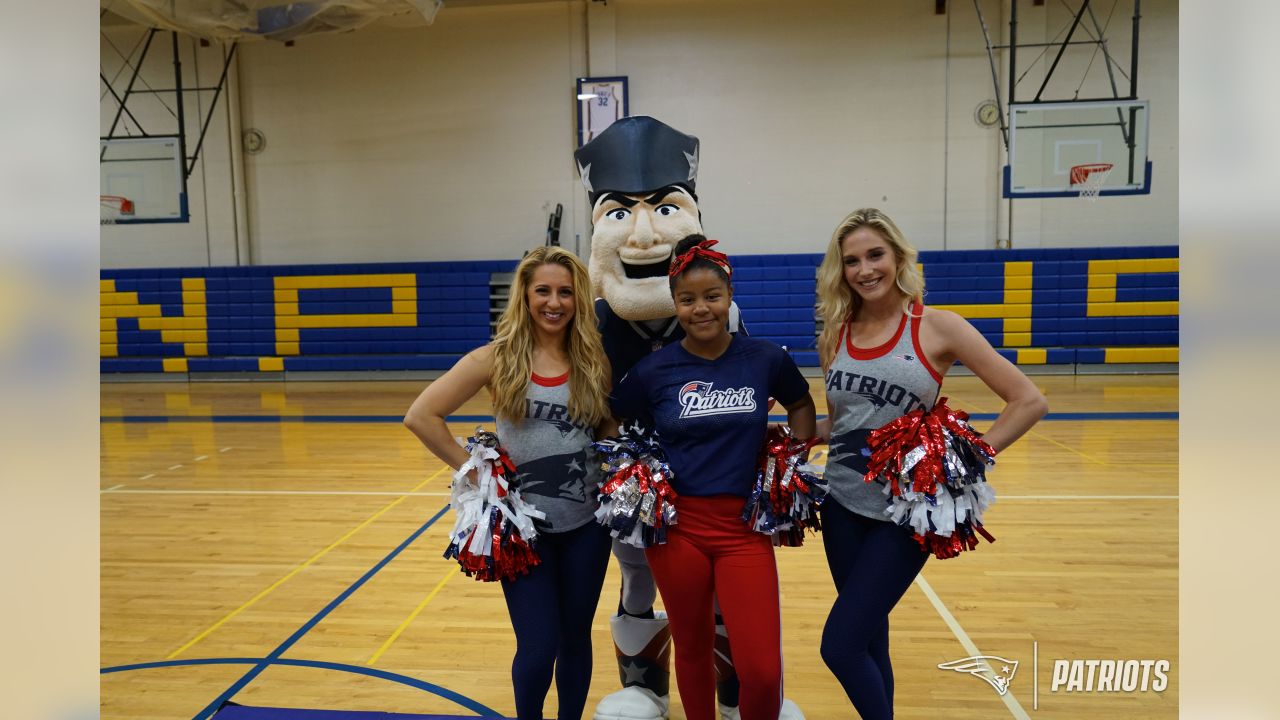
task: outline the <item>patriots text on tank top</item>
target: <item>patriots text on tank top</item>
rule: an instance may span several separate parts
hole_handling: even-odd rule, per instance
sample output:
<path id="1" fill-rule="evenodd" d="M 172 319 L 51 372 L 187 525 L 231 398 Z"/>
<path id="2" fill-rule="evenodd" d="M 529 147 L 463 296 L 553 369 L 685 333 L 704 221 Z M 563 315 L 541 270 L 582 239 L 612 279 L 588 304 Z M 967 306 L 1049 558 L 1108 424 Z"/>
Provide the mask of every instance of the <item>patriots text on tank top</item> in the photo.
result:
<path id="1" fill-rule="evenodd" d="M 863 482 L 868 460 L 863 453 L 870 432 L 918 408 L 931 409 L 937 398 L 943 377 L 927 361 L 920 346 L 919 331 L 923 307 L 913 304 L 909 316 L 905 313 L 893 337 L 878 347 L 867 349 L 854 347 L 850 339 L 848 321 L 841 329 L 834 358 L 825 378 L 829 412 L 833 422 L 828 460 L 825 475 L 831 496 L 845 508 L 861 515 L 887 521 L 888 496 L 883 493 L 884 484 Z"/>
<path id="2" fill-rule="evenodd" d="M 594 497 L 600 471 L 597 463 L 590 459 L 588 446 L 593 440 L 593 430 L 570 418 L 568 413 L 569 377 L 568 373 L 559 377 L 547 379 L 534 374 L 527 386 L 525 417 L 517 424 L 500 417 L 496 419 L 497 437 L 515 465 L 523 497 L 546 515 L 546 519 L 538 522 L 538 530 L 546 532 L 567 532 L 594 520 Z"/>

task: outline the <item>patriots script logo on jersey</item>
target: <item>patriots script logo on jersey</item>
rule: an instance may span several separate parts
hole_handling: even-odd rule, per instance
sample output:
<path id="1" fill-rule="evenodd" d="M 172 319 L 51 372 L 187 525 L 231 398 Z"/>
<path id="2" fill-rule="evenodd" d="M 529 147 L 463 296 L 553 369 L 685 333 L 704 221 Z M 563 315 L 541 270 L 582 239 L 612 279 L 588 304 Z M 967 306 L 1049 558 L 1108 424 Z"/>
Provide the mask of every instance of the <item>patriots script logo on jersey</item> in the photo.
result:
<path id="1" fill-rule="evenodd" d="M 679 391 L 678 397 L 682 410 L 679 418 L 687 418 L 734 413 L 749 413 L 755 411 L 757 406 L 754 397 L 754 388 L 748 387 L 713 390 L 713 383 L 698 381 L 687 382 Z"/>

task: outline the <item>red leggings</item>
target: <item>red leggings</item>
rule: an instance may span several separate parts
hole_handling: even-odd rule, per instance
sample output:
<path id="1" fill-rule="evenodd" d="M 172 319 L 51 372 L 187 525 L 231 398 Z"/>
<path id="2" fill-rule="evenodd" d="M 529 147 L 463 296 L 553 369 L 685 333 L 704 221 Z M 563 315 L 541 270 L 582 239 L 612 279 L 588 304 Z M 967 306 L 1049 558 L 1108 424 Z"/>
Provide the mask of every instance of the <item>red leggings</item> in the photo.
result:
<path id="1" fill-rule="evenodd" d="M 687 720 L 716 720 L 713 646 L 715 637 L 713 597 L 717 598 L 729 636 L 735 668 L 740 681 L 740 711 L 742 720 L 777 720 L 782 699 L 782 665 L 780 639 L 779 583 L 771 538 L 751 530 L 740 517 L 745 500 L 737 496 L 681 497 L 676 501 L 678 523 L 669 529 L 667 544 L 647 548 L 646 555 L 667 610 L 675 648 L 677 682 Z"/>

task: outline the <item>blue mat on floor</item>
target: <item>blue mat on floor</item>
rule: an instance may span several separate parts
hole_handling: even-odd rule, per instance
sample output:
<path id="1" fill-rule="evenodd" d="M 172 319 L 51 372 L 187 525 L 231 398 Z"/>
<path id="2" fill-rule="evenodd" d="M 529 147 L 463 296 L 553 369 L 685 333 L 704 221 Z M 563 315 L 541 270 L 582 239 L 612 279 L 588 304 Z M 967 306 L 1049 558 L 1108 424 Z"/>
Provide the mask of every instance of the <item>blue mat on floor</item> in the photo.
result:
<path id="1" fill-rule="evenodd" d="M 338 711 L 244 706 L 228 703 L 213 716 L 213 720 L 475 720 L 478 716 L 405 714 L 382 712 Z"/>

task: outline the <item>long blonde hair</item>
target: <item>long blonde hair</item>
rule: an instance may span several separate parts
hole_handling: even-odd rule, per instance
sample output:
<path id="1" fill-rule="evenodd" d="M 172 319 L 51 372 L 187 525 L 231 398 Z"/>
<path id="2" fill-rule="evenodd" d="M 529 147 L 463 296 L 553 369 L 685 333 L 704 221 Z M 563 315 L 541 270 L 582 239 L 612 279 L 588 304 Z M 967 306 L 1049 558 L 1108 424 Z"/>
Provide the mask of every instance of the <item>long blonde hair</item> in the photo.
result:
<path id="1" fill-rule="evenodd" d="M 608 417 L 608 368 L 597 323 L 588 270 L 576 256 L 560 247 L 542 246 L 530 251 L 516 268 L 507 305 L 498 323 L 493 345 L 493 369 L 489 384 L 495 415 L 514 422 L 524 419 L 526 412 L 526 390 L 531 377 L 531 364 L 534 347 L 534 332 L 527 294 L 535 271 L 544 264 L 557 264 L 567 269 L 571 275 L 575 311 L 566 335 L 566 347 L 571 365 L 568 409 L 572 420 L 594 427 Z"/>
<path id="2" fill-rule="evenodd" d="M 844 279 L 842 252 L 842 241 L 859 228 L 869 227 L 878 233 L 894 253 L 896 268 L 895 285 L 903 297 L 903 307 L 905 312 L 912 302 L 922 302 L 925 286 L 923 275 L 917 266 L 918 252 L 889 217 L 877 209 L 865 208 L 853 211 L 840 222 L 833 233 L 825 255 L 819 267 L 817 277 L 818 312 L 823 322 L 823 328 L 818 341 L 819 357 L 824 370 L 829 367 L 836 353 L 842 325 L 855 316 L 861 306 L 861 300 Z"/>

